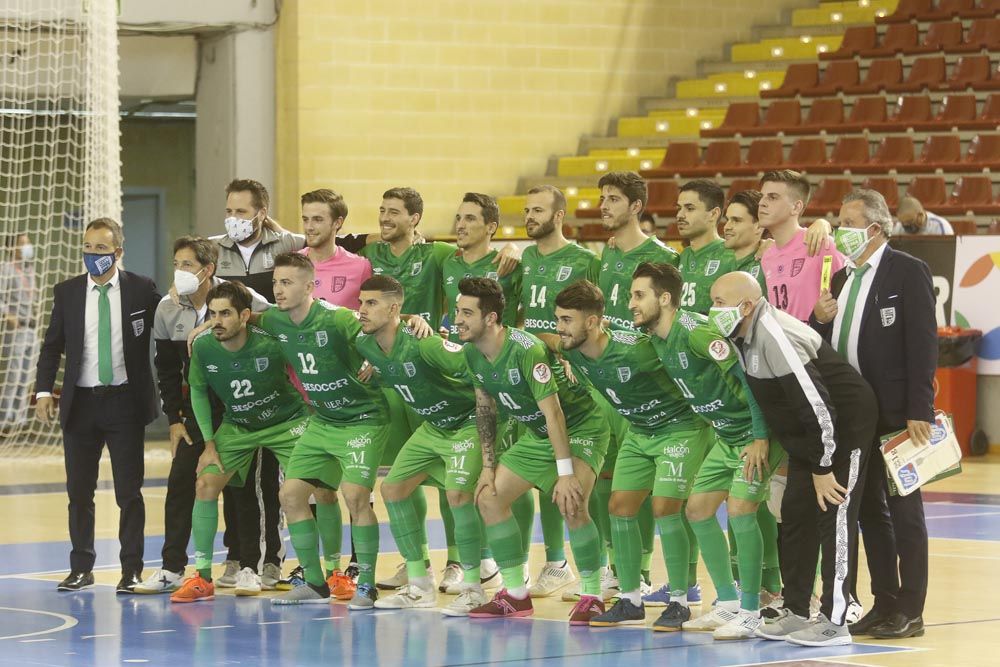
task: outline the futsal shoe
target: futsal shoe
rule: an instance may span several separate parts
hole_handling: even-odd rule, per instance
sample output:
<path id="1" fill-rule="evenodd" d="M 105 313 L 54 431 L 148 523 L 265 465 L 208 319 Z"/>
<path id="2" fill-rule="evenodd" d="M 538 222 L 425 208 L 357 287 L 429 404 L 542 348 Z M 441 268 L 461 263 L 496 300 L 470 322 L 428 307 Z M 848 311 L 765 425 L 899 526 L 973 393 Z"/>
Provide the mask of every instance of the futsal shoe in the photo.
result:
<path id="1" fill-rule="evenodd" d="M 786 635 L 786 642 L 802 646 L 819 647 L 849 645 L 853 641 L 846 625 L 836 626 L 820 612 L 813 623 L 800 630 Z"/>
<path id="2" fill-rule="evenodd" d="M 533 607 L 530 595 L 520 599 L 509 594 L 506 588 L 501 588 L 490 601 L 469 611 L 468 616 L 472 618 L 482 619 L 499 618 L 512 618 L 525 617 L 533 615 Z"/>
<path id="3" fill-rule="evenodd" d="M 489 600 L 481 585 L 466 585 L 466 587 L 459 591 L 458 596 L 449 604 L 441 609 L 442 615 L 453 617 L 467 617 L 472 610 L 486 604 Z"/>
<path id="4" fill-rule="evenodd" d="M 321 585 L 317 586 L 310 584 L 307 582 L 302 585 L 294 588 L 277 597 L 271 598 L 271 604 L 277 606 L 305 605 L 306 604 L 328 604 L 330 601 L 330 592 L 328 587 L 325 582 Z"/>
<path id="5" fill-rule="evenodd" d="M 376 582 L 377 589 L 382 590 L 397 590 L 408 584 L 408 577 L 405 560 L 398 567 L 394 575 L 381 581 Z"/>
<path id="6" fill-rule="evenodd" d="M 566 560 L 561 563 L 546 563 L 534 584 L 528 590 L 531 598 L 544 598 L 552 595 L 575 581 L 576 577 Z"/>
<path id="7" fill-rule="evenodd" d="M 805 629 L 813 622 L 803 617 L 798 616 L 785 607 L 777 611 L 778 616 L 772 619 L 766 619 L 758 629 L 755 636 L 769 640 L 785 640 L 790 634 Z"/>
<path id="8" fill-rule="evenodd" d="M 665 610 L 653 624 L 652 629 L 658 632 L 674 632 L 681 631 L 683 624 L 691 619 L 691 615 L 690 608 L 676 601 L 672 601 L 667 606 Z"/>
<path id="9" fill-rule="evenodd" d="M 331 595 L 336 599 L 342 601 L 348 601 L 352 599 L 357 590 L 357 585 L 355 580 L 339 570 L 334 570 L 327 580 L 327 584 L 331 591 Z"/>
<path id="10" fill-rule="evenodd" d="M 281 571 L 278 565 L 271 563 L 265 563 L 261 570 L 260 577 L 262 590 L 276 590 L 281 580 Z"/>
<path id="11" fill-rule="evenodd" d="M 182 581 L 183 573 L 177 573 L 162 569 L 158 569 L 144 581 L 134 587 L 133 592 L 137 594 L 149 595 L 165 593 L 171 593 L 179 589 Z"/>
<path id="12" fill-rule="evenodd" d="M 611 627 L 629 625 L 645 625 L 645 610 L 642 604 L 636 606 L 631 601 L 626 598 L 621 598 L 607 611 L 591 619 L 589 625 L 596 627 Z"/>
<path id="13" fill-rule="evenodd" d="M 847 608 L 845 616 L 845 623 L 849 626 L 859 621 L 863 614 L 864 610 L 862 605 L 856 600 L 852 599 Z"/>
<path id="14" fill-rule="evenodd" d="M 221 588 L 234 588 L 236 584 L 236 578 L 241 568 L 239 561 L 232 560 L 228 560 L 223 563 L 224 570 L 223 574 L 214 581 L 215 585 Z"/>
<path id="15" fill-rule="evenodd" d="M 194 576 L 187 579 L 178 590 L 171 595 L 170 600 L 173 603 L 191 603 L 201 601 L 209 601 L 214 599 L 214 586 L 213 582 L 207 581 L 197 572 Z"/>
<path id="16" fill-rule="evenodd" d="M 68 592 L 77 591 L 94 585 L 94 578 L 92 572 L 73 571 L 62 581 L 57 586 L 58 591 Z"/>
<path id="17" fill-rule="evenodd" d="M 464 574 L 461 565 L 457 562 L 453 561 L 449 561 L 444 569 L 442 573 L 442 579 L 438 589 L 441 593 L 449 592 L 449 587 L 456 586 L 463 581 Z"/>
<path id="18" fill-rule="evenodd" d="M 348 605 L 348 609 L 354 611 L 364 611 L 372 609 L 379 596 L 378 591 L 375 587 L 370 584 L 359 584 L 357 590 Z"/>
<path id="19" fill-rule="evenodd" d="M 737 612 L 735 617 L 727 623 L 713 631 L 713 638 L 716 640 L 740 640 L 751 639 L 755 637 L 757 631 L 761 625 L 762 621 L 758 613 L 742 609 Z"/>
<path id="20" fill-rule="evenodd" d="M 716 606 L 710 611 L 695 619 L 683 623 L 682 629 L 686 631 L 703 632 L 714 632 L 717 628 L 721 627 L 737 617 L 737 613 L 733 611 L 728 611 L 720 606 Z"/>
<path id="21" fill-rule="evenodd" d="M 642 603 L 648 607 L 666 607 L 670 602 L 670 584 L 668 583 L 661 586 L 648 595 L 642 595 Z M 701 584 L 696 584 L 688 587 L 687 601 L 689 605 L 701 605 Z"/>
<path id="22" fill-rule="evenodd" d="M 275 589 L 285 591 L 290 590 L 305 583 L 304 574 L 304 568 L 300 565 L 292 569 L 287 579 L 281 579 L 278 583 Z"/>
<path id="23" fill-rule="evenodd" d="M 262 589 L 261 577 L 250 568 L 247 567 L 240 570 L 236 577 L 235 596 L 254 596 L 259 595 Z"/>
<path id="24" fill-rule="evenodd" d="M 412 609 L 433 608 L 437 606 L 437 598 L 432 581 L 430 591 L 413 584 L 408 584 L 392 595 L 374 601 L 374 607 L 378 609 Z"/>
<path id="25" fill-rule="evenodd" d="M 569 617 L 569 624 L 577 626 L 585 625 L 589 626 L 594 618 L 601 616 L 606 612 L 604 601 L 597 596 L 583 594 L 572 610 Z"/>

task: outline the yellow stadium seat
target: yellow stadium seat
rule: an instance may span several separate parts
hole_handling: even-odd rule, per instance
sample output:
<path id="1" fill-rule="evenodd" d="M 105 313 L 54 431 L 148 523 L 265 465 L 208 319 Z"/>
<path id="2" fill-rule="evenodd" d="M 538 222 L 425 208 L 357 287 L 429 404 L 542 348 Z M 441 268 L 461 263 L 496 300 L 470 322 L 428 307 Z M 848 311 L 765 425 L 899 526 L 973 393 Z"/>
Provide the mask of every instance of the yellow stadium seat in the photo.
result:
<path id="1" fill-rule="evenodd" d="M 678 81 L 676 92 L 677 98 L 686 99 L 705 97 L 719 97 L 724 98 L 757 96 L 760 91 L 774 89 L 780 86 L 784 78 L 784 71 L 760 71 L 749 69 L 742 72 L 735 72 L 714 75 L 706 79 Z"/>
<path id="2" fill-rule="evenodd" d="M 873 23 L 876 17 L 889 15 L 895 10 L 898 0 L 856 0 L 849 2 L 824 2 L 818 7 L 797 9 L 792 12 L 792 25 L 796 27 L 855 24 L 864 23 Z"/>
<path id="3" fill-rule="evenodd" d="M 732 59 L 733 63 L 768 60 L 801 60 L 815 58 L 818 54 L 839 49 L 842 39 L 842 35 L 808 36 L 762 40 L 762 42 L 750 44 L 735 44 L 732 49 Z"/>

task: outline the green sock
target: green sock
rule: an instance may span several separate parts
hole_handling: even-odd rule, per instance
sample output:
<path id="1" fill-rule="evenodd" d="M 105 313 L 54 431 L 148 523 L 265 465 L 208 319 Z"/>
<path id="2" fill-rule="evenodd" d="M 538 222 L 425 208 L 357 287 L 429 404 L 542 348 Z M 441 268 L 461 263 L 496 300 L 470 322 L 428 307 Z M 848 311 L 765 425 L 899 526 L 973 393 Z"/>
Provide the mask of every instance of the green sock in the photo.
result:
<path id="1" fill-rule="evenodd" d="M 288 528 L 292 545 L 295 550 L 299 563 L 303 568 L 306 581 L 315 586 L 321 586 L 325 583 L 319 557 L 317 528 L 316 521 L 312 518 L 288 524 Z"/>
<path id="2" fill-rule="evenodd" d="M 199 574 L 207 581 L 212 581 L 212 564 L 215 538 L 218 528 L 218 500 L 204 501 L 195 499 L 192 512 L 192 530 L 195 547 L 195 566 Z"/>
<path id="3" fill-rule="evenodd" d="M 341 569 L 342 531 L 342 515 L 339 501 L 331 504 L 324 504 L 318 503 L 316 507 L 316 523 L 322 549 L 322 555 L 327 576 L 331 575 L 333 571 Z"/>
<path id="4" fill-rule="evenodd" d="M 693 531 L 698 538 L 702 556 L 717 592 L 720 601 L 733 601 L 738 599 L 737 593 L 729 565 L 729 551 L 725 536 L 715 515 L 700 521 L 691 521 L 690 525 Z"/>
<path id="5" fill-rule="evenodd" d="M 661 517 L 657 521 L 661 538 L 661 547 L 667 570 L 671 596 L 679 596 L 686 595 L 691 582 L 688 577 L 689 573 L 688 568 L 689 545 L 682 515 L 679 513 Z"/>
<path id="6" fill-rule="evenodd" d="M 770 593 L 778 594 L 781 590 L 781 579 L 778 552 L 778 532 L 776 520 L 768 509 L 767 504 L 762 502 L 758 507 L 757 518 L 763 543 L 763 554 L 762 587 Z"/>
<path id="7" fill-rule="evenodd" d="M 469 502 L 450 508 L 454 516 L 459 562 L 463 571 L 463 580 L 467 583 L 479 583 L 480 579 L 480 518 L 473 502 Z"/>
<path id="8" fill-rule="evenodd" d="M 400 553 L 407 562 L 423 562 L 423 554 L 417 514 L 413 501 L 409 498 L 398 501 L 393 501 L 385 503 L 390 522 L 390 529 Z M 357 537 L 354 541 L 357 545 Z"/>
<path id="9" fill-rule="evenodd" d="M 640 506 L 637 516 L 639 529 L 642 542 L 642 552 L 651 556 L 654 551 L 654 547 L 656 523 L 653 514 L 651 496 L 647 496 Z"/>
<path id="10" fill-rule="evenodd" d="M 504 574 L 504 584 L 512 587 L 523 586 L 523 573 L 521 569 L 526 559 L 522 547 L 520 532 L 516 521 L 511 517 L 496 524 L 486 526 L 486 532 L 497 564 L 503 570 L 518 568 L 518 575 L 514 579 L 510 579 Z"/>
<path id="11" fill-rule="evenodd" d="M 757 521 L 756 513 L 729 517 L 729 523 L 733 528 L 736 539 L 739 543 L 738 553 L 741 588 L 741 608 L 746 610 L 755 611 L 759 610 L 759 595 L 761 583 L 761 576 L 763 547 L 761 534 Z"/>
<path id="12" fill-rule="evenodd" d="M 364 526 L 352 525 L 352 533 L 358 560 L 359 575 L 358 584 L 366 584 L 374 585 L 375 570 L 379 546 L 379 524 Z"/>
<path id="13" fill-rule="evenodd" d="M 421 541 L 425 563 L 425 567 L 430 567 L 429 553 L 429 549 L 427 545 L 426 526 L 426 522 L 428 509 L 425 490 L 425 487 L 419 486 L 410 496 L 413 503 L 421 533 Z"/>
<path id="14" fill-rule="evenodd" d="M 738 562 L 738 546 L 731 521 L 727 525 L 727 535 L 729 546 L 729 554 L 730 566 L 733 578 L 738 582 L 740 581 Z"/>
<path id="15" fill-rule="evenodd" d="M 581 578 L 581 594 L 601 596 L 600 569 L 600 537 L 596 526 L 592 520 L 583 526 L 569 531 L 569 539 L 575 562 Z"/>
<path id="16" fill-rule="evenodd" d="M 608 512 L 608 497 L 602 498 L 595 488 L 595 491 L 591 494 L 588 506 L 590 515 L 594 521 L 599 533 L 600 565 L 603 567 L 607 567 L 609 563 L 609 555 L 607 549 L 607 545 L 611 543 L 611 523 L 610 516 Z M 597 480 L 599 485 L 604 480 Z M 610 484 L 607 492 L 610 494 Z"/>
<path id="17" fill-rule="evenodd" d="M 698 576 L 697 568 L 698 564 L 699 547 L 698 540 L 686 516 L 686 501 L 682 506 L 681 514 L 684 527 L 687 534 L 690 545 L 688 559 L 688 577 L 689 587 L 697 584 Z"/>
<path id="18" fill-rule="evenodd" d="M 493 555 L 486 534 L 485 524 L 480 514 L 476 510 L 477 521 L 477 525 L 480 536 L 480 559 L 483 560 L 493 558 Z M 475 510 L 475 505 L 473 502 L 473 506 Z"/>
<path id="19" fill-rule="evenodd" d="M 520 529 L 522 538 L 522 546 L 525 554 L 529 554 L 532 541 L 534 525 L 535 510 L 534 493 L 529 490 L 518 498 L 514 500 L 511 506 L 511 511 Z"/>
<path id="20" fill-rule="evenodd" d="M 561 562 L 566 560 L 565 549 L 565 541 L 564 520 L 558 508 L 547 494 L 539 492 L 539 511 L 546 556 L 546 560 L 550 562 Z"/>
<path id="21" fill-rule="evenodd" d="M 460 554 L 456 539 L 456 523 L 450 506 L 447 500 L 447 496 L 445 490 L 439 490 L 439 511 L 442 519 L 446 541 L 447 549 L 447 562 L 460 562 Z"/>
<path id="22" fill-rule="evenodd" d="M 615 547 L 618 580 L 621 592 L 632 592 L 639 589 L 640 584 L 641 542 L 637 517 L 610 516 L 612 536 Z"/>

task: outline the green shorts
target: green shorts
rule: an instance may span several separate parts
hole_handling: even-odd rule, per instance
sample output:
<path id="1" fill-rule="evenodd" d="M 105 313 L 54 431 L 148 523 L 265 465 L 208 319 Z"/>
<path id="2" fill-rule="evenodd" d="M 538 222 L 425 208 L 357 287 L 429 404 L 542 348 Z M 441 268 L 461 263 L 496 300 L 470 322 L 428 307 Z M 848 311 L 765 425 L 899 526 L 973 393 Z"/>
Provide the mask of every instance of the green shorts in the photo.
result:
<path id="1" fill-rule="evenodd" d="M 304 412 L 291 420 L 262 429 L 252 430 L 224 421 L 214 436 L 217 451 L 223 467 L 227 473 L 234 473 L 229 482 L 231 486 L 241 487 L 245 484 L 248 471 L 258 451 L 264 447 L 274 453 L 282 467 L 287 471 L 290 459 L 299 438 L 306 430 L 310 419 Z M 324 468 L 318 469 L 310 479 L 325 487 L 333 489 L 338 488 L 340 481 L 339 468 L 328 465 Z M 209 465 L 201 473 L 223 474 L 216 465 Z"/>
<path id="2" fill-rule="evenodd" d="M 770 477 L 784 459 L 785 453 L 781 446 L 775 441 L 770 441 L 765 479 L 756 479 L 751 482 L 745 479 L 742 472 L 744 463 L 740 456 L 742 451 L 751 441 L 735 444 L 729 444 L 715 436 L 715 442 L 702 464 L 695 480 L 693 493 L 701 493 L 727 491 L 730 497 L 759 503 L 768 497 Z"/>
<path id="3" fill-rule="evenodd" d="M 553 449 L 549 440 L 538 436 L 532 431 L 526 429 L 509 450 L 506 451 L 499 463 L 546 494 L 550 494 L 558 477 Z M 569 429 L 571 455 L 584 461 L 597 475 L 601 471 L 610 436 L 609 427 L 600 411 L 590 415 L 581 423 Z"/>
<path id="4" fill-rule="evenodd" d="M 405 403 L 397 391 L 386 387 L 381 391 L 386 400 L 389 411 L 389 423 L 387 429 L 386 444 L 379 465 L 391 466 L 402 447 L 412 435 L 422 421 L 413 411 L 407 408 Z"/>
<path id="5" fill-rule="evenodd" d="M 495 454 L 498 459 L 507 451 L 508 451 L 523 433 L 525 429 L 517 420 L 512 418 L 504 420 L 497 416 L 497 432 L 495 446 Z"/>
<path id="6" fill-rule="evenodd" d="M 287 479 L 315 479 L 317 471 L 325 469 L 332 461 L 341 473 L 344 481 L 373 489 L 377 475 L 377 469 L 385 447 L 388 427 L 384 425 L 365 424 L 345 425 L 334 424 L 317 417 L 310 420 L 307 427 L 297 443 L 285 472 Z"/>
<path id="7" fill-rule="evenodd" d="M 613 406 L 599 390 L 591 385 L 590 393 L 604 418 L 606 419 L 610 429 L 610 439 L 602 470 L 603 476 L 610 477 L 610 473 L 614 470 L 618 453 L 629 432 L 629 423 Z"/>
<path id="8" fill-rule="evenodd" d="M 476 425 L 474 421 L 457 430 L 446 430 L 438 428 L 426 422 L 417 429 L 400 451 L 385 480 L 386 483 L 404 481 L 418 474 L 425 473 L 436 482 L 435 486 L 449 490 L 474 492 L 482 467 L 482 456 Z"/>
<path id="9" fill-rule="evenodd" d="M 640 491 L 651 490 L 653 496 L 685 500 L 691 492 L 700 467 L 713 443 L 714 431 L 708 424 L 685 428 L 670 426 L 665 433 L 652 435 L 631 430 L 618 454 L 612 485 L 612 491 Z"/>

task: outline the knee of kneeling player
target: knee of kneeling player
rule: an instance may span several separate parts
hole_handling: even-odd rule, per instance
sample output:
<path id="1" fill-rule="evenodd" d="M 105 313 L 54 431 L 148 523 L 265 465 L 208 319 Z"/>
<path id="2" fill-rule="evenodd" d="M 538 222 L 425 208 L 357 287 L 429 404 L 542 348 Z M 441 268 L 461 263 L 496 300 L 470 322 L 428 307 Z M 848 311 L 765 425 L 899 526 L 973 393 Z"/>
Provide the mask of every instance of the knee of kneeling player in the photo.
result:
<path id="1" fill-rule="evenodd" d="M 398 502 L 404 500 L 403 489 L 401 485 L 389 483 L 383 483 L 381 487 L 381 493 L 382 497 L 385 502 Z"/>
<path id="2" fill-rule="evenodd" d="M 472 501 L 473 497 L 471 493 L 459 490 L 448 490 L 446 493 L 448 504 L 452 507 L 457 507 L 468 503 Z"/>

